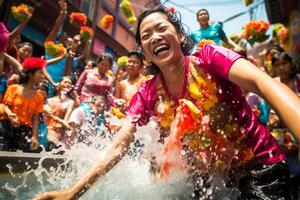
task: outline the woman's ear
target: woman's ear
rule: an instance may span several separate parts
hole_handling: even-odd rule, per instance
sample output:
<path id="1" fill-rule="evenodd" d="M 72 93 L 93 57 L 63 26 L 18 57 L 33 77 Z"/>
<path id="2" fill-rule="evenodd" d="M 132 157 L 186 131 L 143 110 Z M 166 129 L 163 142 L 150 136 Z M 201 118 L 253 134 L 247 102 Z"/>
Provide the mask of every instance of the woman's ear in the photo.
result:
<path id="1" fill-rule="evenodd" d="M 184 34 L 179 34 L 179 39 L 181 44 L 183 45 L 185 43 L 186 37 Z"/>

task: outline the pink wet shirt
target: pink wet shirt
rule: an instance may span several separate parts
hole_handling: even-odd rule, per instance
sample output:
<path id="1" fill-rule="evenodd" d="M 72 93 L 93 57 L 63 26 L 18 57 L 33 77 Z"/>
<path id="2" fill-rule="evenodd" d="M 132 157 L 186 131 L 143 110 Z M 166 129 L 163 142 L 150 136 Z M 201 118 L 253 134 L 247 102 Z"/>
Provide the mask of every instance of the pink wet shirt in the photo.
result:
<path id="1" fill-rule="evenodd" d="M 188 57 L 184 60 L 194 59 L 197 65 L 206 76 L 211 78 L 212 81 L 215 82 L 218 90 L 217 96 L 219 105 L 223 105 L 228 108 L 236 123 L 245 135 L 247 137 L 246 141 L 252 148 L 254 152 L 256 161 L 262 164 L 271 164 L 286 160 L 285 154 L 281 151 L 278 143 L 270 133 L 260 122 L 249 106 L 242 91 L 239 86 L 229 81 L 228 76 L 231 67 L 235 61 L 242 57 L 233 51 L 232 51 L 217 45 L 204 45 L 200 51 L 191 56 Z M 160 78 L 160 74 L 142 84 L 138 91 L 133 97 L 127 111 L 127 113 L 133 117 L 134 122 L 140 125 L 144 125 L 148 123 L 150 117 L 155 115 L 155 105 L 158 100 L 157 89 L 157 82 Z M 189 74 L 189 69 L 185 72 Z M 190 68 L 186 65 L 186 69 Z"/>
<path id="2" fill-rule="evenodd" d="M 105 77 L 99 78 L 98 74 L 98 69 L 88 69 L 83 72 L 80 76 L 75 86 L 77 91 L 80 96 L 80 101 L 83 102 L 88 102 L 90 97 L 101 96 L 107 96 L 108 93 L 111 92 L 113 85 L 113 78 L 107 75 Z"/>

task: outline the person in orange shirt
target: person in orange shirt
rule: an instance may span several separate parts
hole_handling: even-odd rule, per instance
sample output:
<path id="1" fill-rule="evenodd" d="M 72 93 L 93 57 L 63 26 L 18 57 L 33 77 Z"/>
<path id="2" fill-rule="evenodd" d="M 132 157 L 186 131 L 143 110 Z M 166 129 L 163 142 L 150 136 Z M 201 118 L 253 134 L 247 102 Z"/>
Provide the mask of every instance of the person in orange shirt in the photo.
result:
<path id="1" fill-rule="evenodd" d="M 38 148 L 38 123 L 39 116 L 43 111 L 44 95 L 35 87 L 43 80 L 42 68 L 46 66 L 46 61 L 40 58 L 28 57 L 23 61 L 23 68 L 21 76 L 20 84 L 13 84 L 8 87 L 4 96 L 3 103 L 5 106 L 5 112 L 8 118 L 0 120 L 0 150 L 13 151 L 19 150 L 26 151 L 34 150 Z"/>
<path id="2" fill-rule="evenodd" d="M 115 93 L 116 98 L 124 99 L 126 102 L 127 106 L 130 102 L 132 97 L 137 91 L 142 82 L 146 80 L 147 79 L 142 73 L 143 63 L 144 57 L 143 53 L 136 51 L 131 51 L 127 54 L 128 60 L 126 63 L 126 69 L 127 75 L 128 75 L 126 79 L 116 83 L 116 95 Z"/>

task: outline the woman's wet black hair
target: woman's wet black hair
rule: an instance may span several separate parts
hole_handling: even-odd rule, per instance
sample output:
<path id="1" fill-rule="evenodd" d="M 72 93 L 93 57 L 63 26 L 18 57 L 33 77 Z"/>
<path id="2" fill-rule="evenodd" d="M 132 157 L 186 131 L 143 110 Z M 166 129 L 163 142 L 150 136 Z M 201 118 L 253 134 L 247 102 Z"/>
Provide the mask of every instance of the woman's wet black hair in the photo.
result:
<path id="1" fill-rule="evenodd" d="M 180 33 L 185 38 L 183 43 L 181 45 L 181 49 L 183 53 L 185 56 L 190 55 L 192 51 L 194 46 L 194 42 L 186 32 L 181 21 L 180 13 L 178 12 L 173 13 L 168 11 L 166 7 L 162 6 L 157 6 L 153 8 L 148 8 L 142 11 L 138 18 L 137 23 L 137 28 L 135 37 L 137 45 L 141 47 L 141 42 L 140 27 L 143 20 L 148 16 L 153 13 L 157 13 L 158 12 L 163 14 L 167 16 L 168 21 L 173 25 L 179 35 Z M 155 74 L 159 72 L 159 68 L 153 63 L 151 63 L 150 70 L 152 74 Z"/>
<path id="2" fill-rule="evenodd" d="M 103 60 L 108 60 L 111 66 L 113 65 L 113 59 L 112 55 L 105 53 L 101 55 L 97 58 L 97 63 L 96 61 L 97 64 Z"/>
<path id="3" fill-rule="evenodd" d="M 197 17 L 198 19 L 198 17 L 200 13 L 200 12 L 205 11 L 206 12 L 208 16 L 208 21 L 210 18 L 209 13 L 207 9 L 201 8 L 203 9 L 200 9 L 198 10 L 196 15 Z"/>
<path id="4" fill-rule="evenodd" d="M 289 54 L 284 51 L 280 51 L 276 53 L 272 56 L 272 64 L 274 67 L 274 64 L 278 61 L 282 59 L 287 61 L 291 63 L 292 65 L 292 67 L 290 75 L 291 78 L 295 76 L 298 72 L 299 74 L 299 70 L 298 68 L 294 63 L 292 58 Z"/>

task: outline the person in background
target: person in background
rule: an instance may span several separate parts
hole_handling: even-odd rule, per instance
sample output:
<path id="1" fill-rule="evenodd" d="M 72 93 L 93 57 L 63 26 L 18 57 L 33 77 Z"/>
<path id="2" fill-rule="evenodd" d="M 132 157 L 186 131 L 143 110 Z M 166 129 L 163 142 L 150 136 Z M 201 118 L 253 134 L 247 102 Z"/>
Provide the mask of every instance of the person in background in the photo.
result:
<path id="1" fill-rule="evenodd" d="M 132 97 L 137 91 L 142 82 L 146 80 L 146 77 L 142 75 L 141 71 L 143 66 L 144 55 L 140 52 L 136 51 L 131 51 L 127 54 L 128 60 L 126 63 L 126 69 L 127 77 L 126 79 L 116 83 L 116 92 L 115 97 L 118 98 L 126 100 L 126 104 L 127 106 L 130 102 Z"/>
<path id="2" fill-rule="evenodd" d="M 280 119 L 276 112 L 273 109 L 271 112 L 271 119 L 269 124 L 269 128 L 272 132 L 272 133 L 281 145 L 282 149 L 283 149 L 287 156 L 287 162 L 292 178 L 291 184 L 291 188 L 294 193 L 298 198 L 298 192 L 300 185 L 300 161 L 299 143 L 295 139 L 286 126 Z M 278 51 L 273 53 L 272 58 L 272 68 L 276 77 L 274 79 L 278 80 L 288 86 L 292 90 L 300 97 L 300 75 L 297 66 L 293 63 L 292 59 L 286 52 L 282 50 L 283 51 Z"/>
<path id="3" fill-rule="evenodd" d="M 87 61 L 86 62 L 84 68 L 84 70 L 88 69 L 92 69 L 97 67 L 97 66 L 94 60 L 89 60 Z"/>
<path id="4" fill-rule="evenodd" d="M 74 135 L 76 139 L 75 143 L 82 143 L 89 144 L 94 140 L 95 136 L 104 137 L 107 130 L 104 117 L 105 103 L 105 98 L 102 96 L 98 96 L 90 98 L 90 100 L 87 104 L 87 106 L 80 106 L 76 108 L 72 111 L 71 115 L 68 121 L 69 126 L 71 127 L 73 131 L 73 135 Z"/>
<path id="5" fill-rule="evenodd" d="M 0 135 L 1 135 L 1 150 L 16 151 L 16 150 L 29 151 L 34 150 L 38 148 L 38 129 L 39 117 L 43 110 L 43 106 L 44 98 L 42 93 L 38 91 L 36 87 L 43 79 L 42 68 L 46 66 L 46 61 L 39 58 L 29 57 L 24 60 L 23 65 L 23 71 L 21 75 L 21 79 L 19 84 L 10 85 L 7 89 L 4 96 L 3 103 L 6 107 L 5 106 L 5 111 L 7 119 L 1 121 L 1 127 L 2 127 Z"/>
<path id="6" fill-rule="evenodd" d="M 73 98 L 71 93 L 75 92 L 73 88 L 71 77 L 65 76 L 60 80 L 56 94 L 52 97 L 47 99 L 47 103 L 44 107 L 46 116 L 45 120 L 48 127 L 48 134 L 47 138 L 49 142 L 49 150 L 56 148 L 65 142 L 64 140 L 66 131 L 71 128 L 68 124 L 68 120 L 75 106 L 76 99 Z"/>
<path id="7" fill-rule="evenodd" d="M 64 34 L 61 34 L 62 30 L 61 30 L 68 13 L 67 12 L 67 2 L 64 0 L 59 0 L 58 3 L 60 7 L 60 13 L 55 22 L 55 23 L 45 41 L 54 41 L 54 43 L 63 43 L 67 50 L 67 54 L 57 58 L 57 59 L 46 67 L 44 71 L 44 75 L 49 82 L 50 83 L 49 88 L 49 97 L 53 96 L 54 88 L 58 86 L 58 83 L 63 76 L 72 76 L 78 67 L 79 60 L 83 60 L 86 58 L 88 51 L 88 45 L 91 45 L 89 40 L 85 42 L 84 47 L 80 56 L 76 56 L 78 48 L 81 43 L 81 35 L 75 35 L 72 37 L 65 36 Z M 54 59 L 50 55 L 46 54 L 45 56 L 47 60 Z M 58 41 L 57 38 L 60 34 L 61 35 L 60 40 L 62 41 Z"/>
<path id="8" fill-rule="evenodd" d="M 197 11 L 197 20 L 200 26 L 199 30 L 194 31 L 191 33 L 191 37 L 194 42 L 195 46 L 196 45 L 203 39 L 208 39 L 219 45 L 221 45 L 222 41 L 228 46 L 237 51 L 239 51 L 241 48 L 236 44 L 229 38 L 227 38 L 225 33 L 222 27 L 223 25 L 219 22 L 212 23 L 208 20 L 210 20 L 210 17 L 207 9 L 201 9 Z"/>
<path id="9" fill-rule="evenodd" d="M 6 53 L 7 48 L 9 41 L 9 32 L 6 27 L 1 21 L 0 24 L 0 103 L 1 103 L 5 92 L 7 87 L 7 80 L 8 76 L 5 69 L 5 64 L 10 65 L 19 72 L 20 72 L 23 67 L 22 66 L 15 58 Z"/>
<path id="10" fill-rule="evenodd" d="M 97 68 L 89 69 L 85 70 L 80 76 L 75 86 L 77 92 L 80 97 L 80 101 L 84 103 L 85 102 L 89 100 L 89 98 L 96 96 L 102 96 L 106 97 L 112 92 L 113 86 L 113 78 L 111 75 L 111 68 L 113 63 L 113 59 L 111 55 L 107 54 L 103 54 L 98 57 L 97 62 Z"/>
<path id="11" fill-rule="evenodd" d="M 150 9 L 146 9 L 140 14 L 137 24 L 136 41 L 142 48 L 146 57 L 150 59 L 157 70 L 157 74 L 151 79 L 143 83 L 132 99 L 127 110 L 128 115 L 132 117 L 132 121 L 124 124 L 110 146 L 106 149 L 109 153 L 105 159 L 100 160 L 79 180 L 70 186 L 59 191 L 46 193 L 35 198 L 40 200 L 44 199 L 59 198 L 72 199 L 80 197 L 99 177 L 104 175 L 120 161 L 129 149 L 135 137 L 136 125 L 146 125 L 152 116 L 156 116 L 159 124 L 168 127 L 177 125 L 184 132 L 174 131 L 165 139 L 162 155 L 164 161 L 166 153 L 174 153 L 176 162 L 169 162 L 169 166 L 180 164 L 178 171 L 186 169 L 195 187 L 195 194 L 192 198 L 200 198 L 203 191 L 198 177 L 203 168 L 212 170 L 216 167 L 223 167 L 234 157 L 230 167 L 236 166 L 242 170 L 244 176 L 236 180 L 238 188 L 241 192 L 240 199 L 262 199 L 266 197 L 280 199 L 290 199 L 289 192 L 289 172 L 285 162 L 286 158 L 276 141 L 269 132 L 259 121 L 249 106 L 240 87 L 264 97 L 274 109 L 276 109 L 288 127 L 300 142 L 300 131 L 299 127 L 300 115 L 300 99 L 285 85 L 276 81 L 261 71 L 253 64 L 232 51 L 217 45 L 204 45 L 200 51 L 190 57 L 189 54 L 194 46 L 192 41 L 186 34 L 180 21 L 176 15 L 167 11 L 163 6 Z M 215 163 L 208 164 L 201 159 L 204 152 L 208 157 L 211 152 L 212 160 L 217 159 Z M 201 136 L 210 138 L 207 142 L 203 141 L 207 151 L 196 144 Z M 233 152 L 228 149 L 232 144 L 239 153 L 245 152 L 246 157 L 234 156 Z M 169 175 L 166 166 L 161 165 L 160 173 L 166 172 L 164 177 Z M 167 108 L 162 109 L 157 105 L 163 102 Z M 229 154 L 224 154 L 223 146 Z M 180 165 L 182 161 L 187 165 Z M 200 127 L 195 126 L 198 122 Z M 214 175 L 209 173 L 205 175 Z"/>

